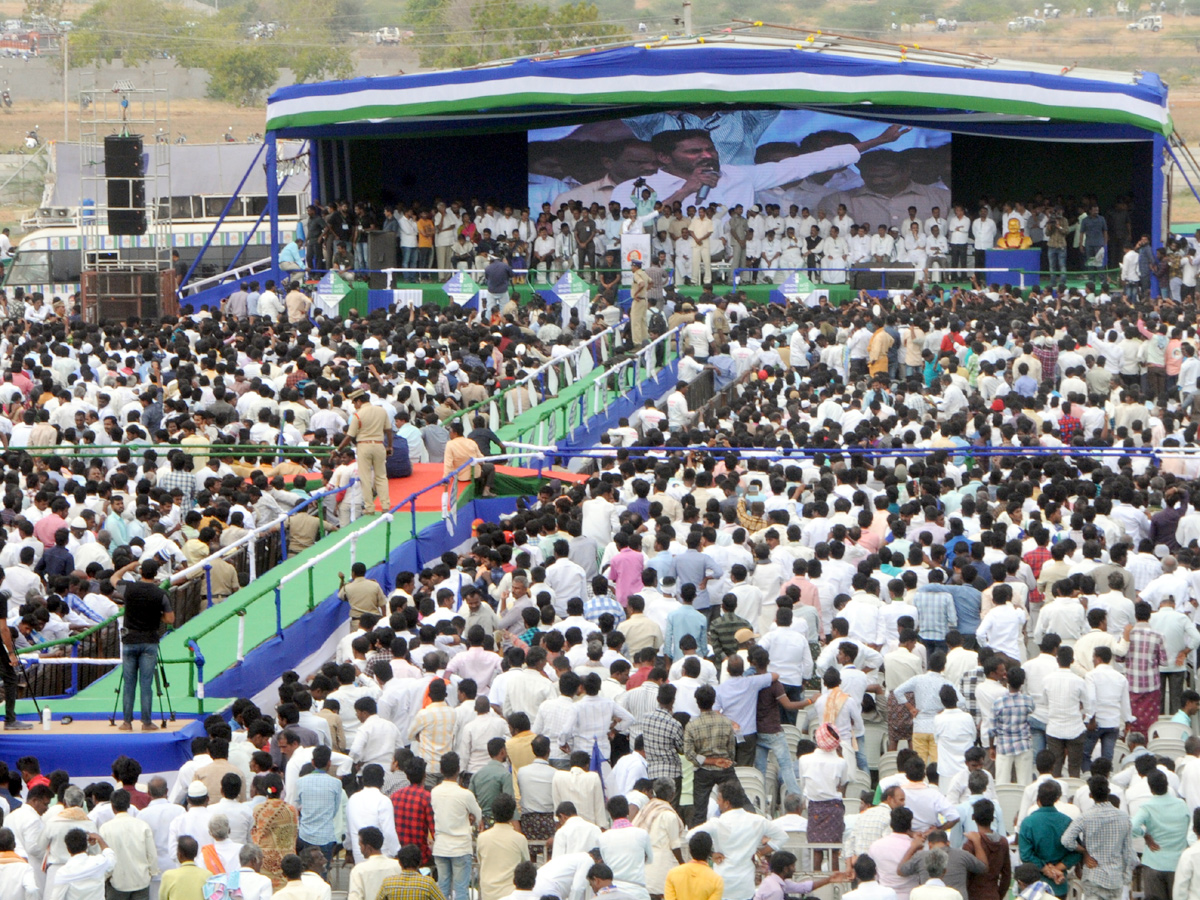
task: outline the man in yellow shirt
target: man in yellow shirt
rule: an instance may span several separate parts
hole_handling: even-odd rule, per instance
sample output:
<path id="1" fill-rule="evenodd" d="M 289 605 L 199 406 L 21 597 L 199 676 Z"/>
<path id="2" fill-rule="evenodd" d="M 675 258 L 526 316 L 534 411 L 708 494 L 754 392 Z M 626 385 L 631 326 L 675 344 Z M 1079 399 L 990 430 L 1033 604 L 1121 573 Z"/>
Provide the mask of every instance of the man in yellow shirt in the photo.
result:
<path id="1" fill-rule="evenodd" d="M 465 436 L 463 423 L 457 419 L 449 423 L 450 439 L 445 446 L 444 461 L 444 476 L 448 476 L 474 458 L 480 458 L 485 456 L 475 441 Z M 457 478 L 461 490 L 468 483 L 477 482 L 477 486 L 482 488 L 481 496 L 486 497 L 496 496 L 492 490 L 495 474 L 495 467 L 489 463 L 481 463 L 462 469 Z"/>
<path id="2" fill-rule="evenodd" d="M 165 871 L 162 875 L 159 896 L 160 900 L 203 900 L 203 885 L 212 876 L 208 870 L 197 865 L 195 861 L 199 851 L 198 842 L 190 835 L 181 835 L 177 843 L 177 858 L 180 865 L 176 868 Z"/>
<path id="3" fill-rule="evenodd" d="M 712 837 L 705 832 L 696 832 L 689 840 L 690 861 L 672 869 L 666 876 L 664 900 L 721 900 L 724 886 L 723 878 L 715 873 L 710 864 L 713 848 Z"/>

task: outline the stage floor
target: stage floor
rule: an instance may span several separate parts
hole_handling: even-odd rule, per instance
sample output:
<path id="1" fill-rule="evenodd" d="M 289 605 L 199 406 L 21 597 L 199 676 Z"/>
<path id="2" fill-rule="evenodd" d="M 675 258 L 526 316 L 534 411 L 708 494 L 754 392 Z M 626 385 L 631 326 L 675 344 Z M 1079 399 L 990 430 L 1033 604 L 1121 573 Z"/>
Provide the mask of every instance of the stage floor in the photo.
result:
<path id="1" fill-rule="evenodd" d="M 119 731 L 120 717 L 118 712 L 117 724 L 111 726 L 107 718 L 87 719 L 75 718 L 68 724 L 55 716 L 48 730 L 41 724 L 35 724 L 33 729 L 26 731 L 6 731 L 0 728 L 0 736 L 16 740 L 34 737 L 60 737 L 65 738 L 95 735 L 117 736 L 129 740 L 134 740 L 143 736 L 148 739 L 168 733 L 181 731 L 193 723 L 196 719 L 188 718 L 177 718 L 173 721 L 169 719 L 164 725 L 158 717 L 154 718 L 154 724 L 158 727 L 158 731 L 148 732 L 142 731 L 140 722 L 135 722 L 131 732 Z"/>

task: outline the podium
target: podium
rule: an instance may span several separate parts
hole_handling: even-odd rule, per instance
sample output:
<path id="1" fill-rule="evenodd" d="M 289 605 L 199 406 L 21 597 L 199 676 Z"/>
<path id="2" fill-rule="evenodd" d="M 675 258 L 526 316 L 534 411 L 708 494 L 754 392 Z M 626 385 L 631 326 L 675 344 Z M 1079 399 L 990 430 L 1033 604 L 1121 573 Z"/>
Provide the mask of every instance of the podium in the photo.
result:
<path id="1" fill-rule="evenodd" d="M 985 283 L 1010 284 L 1016 287 L 1031 287 L 1039 284 L 1039 271 L 1041 267 L 1041 249 L 1032 248 L 1024 250 L 1013 250 L 993 249 L 985 251 L 985 269 L 1004 269 L 1008 271 L 983 272 Z"/>

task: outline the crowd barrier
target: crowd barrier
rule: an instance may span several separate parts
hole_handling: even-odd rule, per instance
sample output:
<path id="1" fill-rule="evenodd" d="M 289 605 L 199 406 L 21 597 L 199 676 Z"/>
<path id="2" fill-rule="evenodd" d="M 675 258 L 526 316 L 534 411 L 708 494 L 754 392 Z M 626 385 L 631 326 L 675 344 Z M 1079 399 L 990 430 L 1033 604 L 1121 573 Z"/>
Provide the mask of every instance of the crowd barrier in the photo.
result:
<path id="1" fill-rule="evenodd" d="M 325 498 L 341 492 L 339 488 L 316 493 L 286 512 L 281 519 L 258 527 L 216 553 L 170 576 L 163 584 L 168 593 L 175 618 L 174 628 L 178 629 L 214 604 L 211 575 L 213 560 L 219 557 L 235 567 L 243 587 L 254 582 L 260 573 L 269 571 L 287 558 L 287 519 L 303 510 L 313 510 L 318 518 L 318 540 L 325 538 L 325 518 L 320 507 Z M 108 672 L 109 668 L 120 663 L 119 616 L 113 616 L 79 634 L 18 650 L 28 681 L 26 690 L 39 698 L 75 695 Z"/>
<path id="2" fill-rule="evenodd" d="M 479 414 L 486 418 L 491 429 L 497 432 L 510 425 L 519 417 L 543 403 L 557 397 L 560 391 L 584 378 L 595 369 L 604 367 L 612 360 L 623 341 L 622 333 L 628 327 L 628 320 L 624 319 L 571 349 L 565 355 L 550 360 L 504 388 L 488 399 L 453 414 L 447 421 L 462 419 L 466 433 L 471 431 L 473 418 Z"/>

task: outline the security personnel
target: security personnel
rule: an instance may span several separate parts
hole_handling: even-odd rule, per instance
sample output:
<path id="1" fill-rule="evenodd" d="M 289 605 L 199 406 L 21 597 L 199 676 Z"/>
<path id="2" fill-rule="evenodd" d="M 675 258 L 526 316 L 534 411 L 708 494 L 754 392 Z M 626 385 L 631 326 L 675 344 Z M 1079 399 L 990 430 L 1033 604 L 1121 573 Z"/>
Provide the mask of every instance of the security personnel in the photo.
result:
<path id="1" fill-rule="evenodd" d="M 365 389 L 359 388 L 348 395 L 357 410 L 350 417 L 347 433 L 337 450 L 343 449 L 351 439 L 355 439 L 357 468 L 362 492 L 364 514 L 374 514 L 376 494 L 382 500 L 382 512 L 387 512 L 390 508 L 386 460 L 392 449 L 394 434 L 389 415 L 385 409 L 368 403 Z"/>

